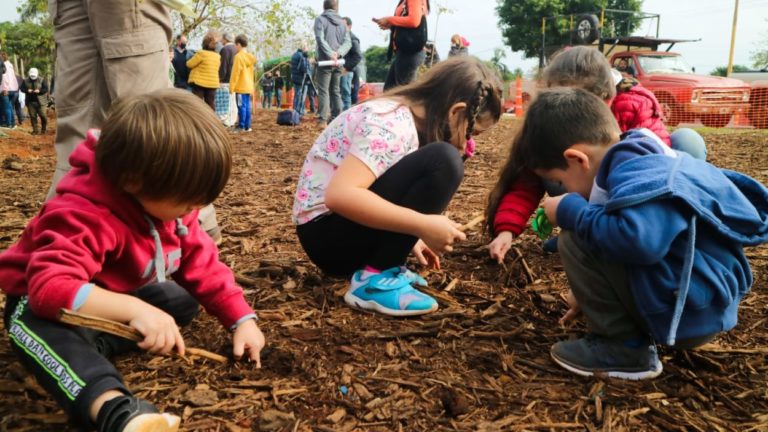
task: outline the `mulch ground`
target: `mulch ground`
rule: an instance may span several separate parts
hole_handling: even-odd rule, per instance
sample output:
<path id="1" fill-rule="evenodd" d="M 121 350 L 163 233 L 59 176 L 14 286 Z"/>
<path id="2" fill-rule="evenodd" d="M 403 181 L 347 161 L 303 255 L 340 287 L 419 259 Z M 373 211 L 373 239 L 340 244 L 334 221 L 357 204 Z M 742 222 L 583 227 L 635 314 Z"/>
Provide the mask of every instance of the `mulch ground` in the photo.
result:
<path id="1" fill-rule="evenodd" d="M 224 235 L 220 256 L 232 268 L 258 313 L 268 341 L 260 371 L 248 363 L 219 364 L 198 358 L 184 359 L 137 354 L 121 356 L 115 362 L 132 390 L 168 411 L 182 415 L 184 431 L 372 431 L 496 430 L 768 431 L 768 292 L 767 283 L 768 249 L 761 247 L 748 250 L 755 277 L 753 289 L 742 302 L 738 326 L 703 349 L 689 351 L 660 350 L 665 372 L 656 380 L 637 382 L 573 376 L 555 365 L 547 353 L 554 342 L 580 334 L 584 325 L 562 328 L 556 322 L 566 309 L 563 295 L 568 285 L 557 255 L 544 255 L 538 239 L 529 232 L 520 237 L 503 267 L 488 260 L 487 239 L 478 228 L 470 232 L 468 240 L 443 259 L 443 271 L 427 273 L 431 294 L 440 300 L 440 311 L 419 319 L 395 319 L 353 310 L 342 302 L 346 281 L 324 277 L 303 255 L 289 217 L 294 189 L 302 160 L 320 129 L 309 122 L 294 128 L 274 126 L 275 111 L 256 113 L 253 133 L 233 135 L 236 151 L 234 176 L 216 205 Z M 54 165 L 53 136 L 33 137 L 17 129 L 0 140 L 0 251 L 11 245 L 41 205 Z M 0 344 L 0 431 L 69 431 L 65 417 L 15 360 L 5 337 Z M 468 162 L 465 180 L 447 212 L 454 220 L 466 223 L 482 211 L 487 193 L 506 154 L 516 121 L 506 119 L 478 140 L 478 156 Z M 713 164 L 745 172 L 768 184 L 768 133 L 747 130 L 707 130 L 705 134 Z M 229 356 L 231 336 L 205 312 L 183 332 L 188 346 L 202 347 Z"/>

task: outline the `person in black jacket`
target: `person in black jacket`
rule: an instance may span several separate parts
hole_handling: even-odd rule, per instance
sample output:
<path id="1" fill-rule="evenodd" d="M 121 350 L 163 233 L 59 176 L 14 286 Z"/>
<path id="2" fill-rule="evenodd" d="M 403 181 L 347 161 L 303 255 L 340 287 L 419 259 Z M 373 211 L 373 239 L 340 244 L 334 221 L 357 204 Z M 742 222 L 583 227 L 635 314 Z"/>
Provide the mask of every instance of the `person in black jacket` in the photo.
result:
<path id="1" fill-rule="evenodd" d="M 307 86 L 310 82 L 309 76 L 308 50 L 306 42 L 295 52 L 291 58 L 290 71 L 290 77 L 294 90 L 293 109 L 302 117 L 305 112 L 305 105 L 304 101 L 306 96 Z"/>
<path id="2" fill-rule="evenodd" d="M 187 38 L 183 33 L 176 36 L 176 46 L 174 50 L 174 56 L 172 62 L 173 67 L 175 71 L 174 80 L 174 87 L 189 90 L 188 79 L 190 71 L 186 64 L 187 61 L 192 57 L 193 53 L 187 49 Z"/>
<path id="3" fill-rule="evenodd" d="M 20 91 L 26 94 L 26 104 L 29 116 L 33 129 L 32 134 L 46 134 L 47 126 L 47 119 L 45 111 L 45 107 L 39 97 L 48 93 L 48 87 L 44 78 L 40 78 L 38 69 L 32 67 L 29 71 L 27 79 L 22 80 L 20 87 Z M 38 129 L 37 117 L 40 118 L 42 129 Z"/>
<path id="4" fill-rule="evenodd" d="M 282 103 L 282 92 L 285 86 L 285 82 L 281 75 L 280 70 L 275 70 L 274 84 L 275 102 L 275 106 L 280 110 Z"/>
<path id="5" fill-rule="evenodd" d="M 351 105 L 357 101 L 357 94 L 353 95 L 353 88 L 359 89 L 359 74 L 355 71 L 363 56 L 361 51 L 359 38 L 352 32 L 352 20 L 348 17 L 344 17 L 352 42 L 352 47 L 344 57 L 345 62 L 344 66 L 345 72 L 340 81 L 340 88 L 343 108 L 341 109 L 345 111 L 351 107 Z M 357 81 L 356 86 L 353 82 Z"/>

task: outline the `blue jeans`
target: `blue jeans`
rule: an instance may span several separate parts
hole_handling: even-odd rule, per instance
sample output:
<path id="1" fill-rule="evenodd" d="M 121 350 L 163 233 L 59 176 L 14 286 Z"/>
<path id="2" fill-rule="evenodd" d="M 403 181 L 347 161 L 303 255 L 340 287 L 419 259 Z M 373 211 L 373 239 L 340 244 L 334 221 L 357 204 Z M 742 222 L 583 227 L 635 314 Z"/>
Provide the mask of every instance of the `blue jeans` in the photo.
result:
<path id="1" fill-rule="evenodd" d="M 352 80 L 353 72 L 348 72 L 340 77 L 340 88 L 342 103 L 342 111 L 348 110 L 351 106 L 352 102 L 351 98 L 352 96 L 351 92 L 352 88 Z"/>
<path id="2" fill-rule="evenodd" d="M 697 159 L 706 161 L 707 155 L 707 150 L 705 142 L 701 135 L 694 130 L 687 128 L 679 128 L 670 134 L 671 146 L 673 149 L 687 153 Z"/>
<path id="3" fill-rule="evenodd" d="M 238 128 L 246 130 L 251 128 L 252 115 L 251 102 L 251 94 L 237 94 L 236 99 L 238 110 Z"/>
<path id="4" fill-rule="evenodd" d="M 302 84 L 302 82 L 293 82 L 294 93 L 293 104 L 293 109 L 301 115 L 303 116 L 305 113 L 305 101 L 307 86 Z"/>
<path id="5" fill-rule="evenodd" d="M 281 108 L 282 102 L 282 98 L 281 100 L 282 94 L 282 90 L 278 89 L 276 89 L 275 92 L 275 101 L 276 101 L 275 105 L 277 108 Z"/>
<path id="6" fill-rule="evenodd" d="M 271 108 L 272 104 L 272 91 L 264 91 L 263 93 L 262 104 L 262 108 Z"/>
<path id="7" fill-rule="evenodd" d="M 5 122 L 2 126 L 10 127 L 15 126 L 14 112 L 14 108 L 11 99 L 11 91 L 6 95 L 0 95 L 0 108 L 4 114 L 4 118 Z"/>

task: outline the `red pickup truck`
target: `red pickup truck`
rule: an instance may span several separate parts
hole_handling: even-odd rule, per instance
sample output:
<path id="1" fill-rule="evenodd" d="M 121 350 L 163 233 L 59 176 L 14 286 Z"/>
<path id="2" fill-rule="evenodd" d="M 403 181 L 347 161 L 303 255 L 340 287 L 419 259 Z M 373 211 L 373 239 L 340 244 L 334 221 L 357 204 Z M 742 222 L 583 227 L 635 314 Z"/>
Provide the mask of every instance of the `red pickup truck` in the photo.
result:
<path id="1" fill-rule="evenodd" d="M 695 74 L 693 68 L 688 65 L 680 54 L 660 51 L 620 51 L 610 57 L 611 65 L 617 69 L 622 61 L 628 62 L 624 73 L 632 74 L 644 86 L 653 92 L 662 106 L 664 121 L 667 125 L 674 126 L 681 122 L 692 122 L 698 119 L 707 127 L 724 127 L 729 123 L 734 114 L 746 114 L 749 110 L 750 87 L 741 80 Z"/>

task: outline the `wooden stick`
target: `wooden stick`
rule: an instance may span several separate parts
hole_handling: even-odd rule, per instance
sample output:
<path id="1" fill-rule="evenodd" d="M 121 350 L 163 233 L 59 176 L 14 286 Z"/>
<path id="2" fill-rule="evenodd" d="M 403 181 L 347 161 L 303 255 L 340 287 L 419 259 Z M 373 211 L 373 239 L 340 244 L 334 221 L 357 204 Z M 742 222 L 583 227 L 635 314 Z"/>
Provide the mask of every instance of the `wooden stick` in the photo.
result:
<path id="1" fill-rule="evenodd" d="M 461 226 L 460 229 L 461 231 L 465 231 L 469 230 L 473 228 L 485 220 L 484 214 L 483 216 L 482 214 L 475 217 L 469 222 Z"/>
<path id="2" fill-rule="evenodd" d="M 101 318 L 79 313 L 68 309 L 60 309 L 59 316 L 59 320 L 64 323 L 80 327 L 88 328 L 104 332 L 137 342 L 141 341 L 145 338 L 139 331 L 132 327 L 121 323 Z M 203 349 L 187 347 L 186 352 L 190 355 L 209 359 L 221 363 L 227 363 L 227 358 Z"/>

